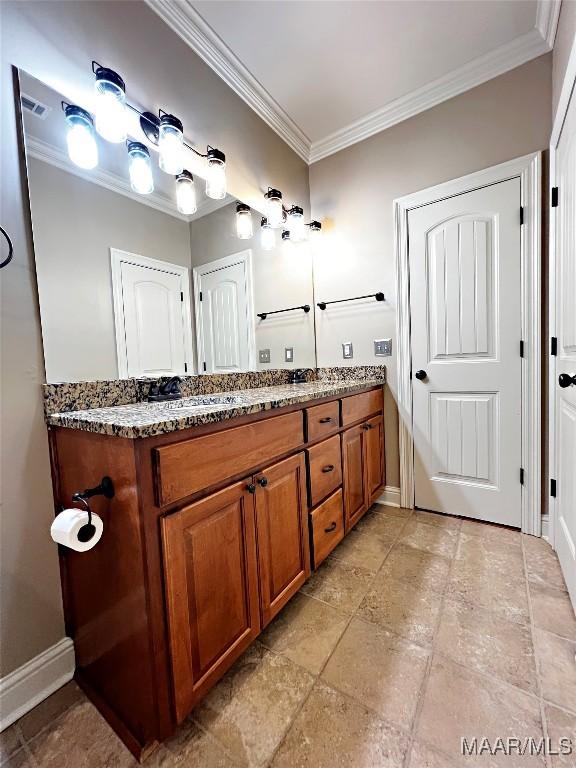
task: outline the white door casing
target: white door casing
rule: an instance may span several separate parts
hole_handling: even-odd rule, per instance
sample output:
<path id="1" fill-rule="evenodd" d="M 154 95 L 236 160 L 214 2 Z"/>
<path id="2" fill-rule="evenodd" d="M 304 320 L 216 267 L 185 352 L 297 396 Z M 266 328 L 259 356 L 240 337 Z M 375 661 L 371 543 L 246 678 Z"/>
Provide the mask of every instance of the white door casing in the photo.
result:
<path id="1" fill-rule="evenodd" d="M 192 340 L 189 281 L 189 270 L 181 266 L 111 248 L 111 265 L 116 341 L 119 377 L 158 377 L 192 373 Z"/>
<path id="2" fill-rule="evenodd" d="M 520 469 L 521 465 L 521 366 L 520 180 L 516 178 L 413 209 L 408 213 L 411 318 L 415 503 L 417 507 L 521 527 Z M 418 368 L 426 371 L 427 377 L 421 381 L 413 375 Z"/>
<path id="3" fill-rule="evenodd" d="M 534 153 L 398 199 L 394 202 L 397 305 L 397 357 L 398 375 L 397 398 L 400 421 L 399 431 L 400 451 L 400 494 L 401 506 L 414 507 L 414 463 L 411 338 L 409 249 L 408 244 L 408 222 L 409 212 L 420 207 L 515 178 L 520 179 L 520 204 L 523 210 L 524 223 L 520 230 L 520 271 L 521 330 L 520 335 L 524 342 L 524 356 L 521 360 L 521 465 L 524 470 L 524 483 L 521 487 L 521 519 L 523 532 L 541 535 L 541 451 L 540 446 L 541 432 L 540 375 L 541 369 L 540 328 L 541 306 L 540 222 L 541 214 L 541 153 Z M 489 408 L 480 404 L 480 412 Z M 465 405 L 465 412 L 470 410 L 470 405 Z"/>
<path id="4" fill-rule="evenodd" d="M 255 332 L 252 278 L 252 255 L 249 249 L 194 268 L 193 277 L 195 302 L 198 361 L 198 371 L 209 373 L 225 373 L 255 370 Z"/>
<path id="5" fill-rule="evenodd" d="M 550 357 L 550 411 L 551 439 L 550 464 L 551 476 L 556 482 L 556 498 L 551 500 L 551 522 L 550 531 L 552 543 L 557 552 L 573 605 L 576 607 L 576 384 L 560 387 L 560 375 L 576 376 L 576 97 L 574 90 L 561 115 L 562 125 L 551 148 L 551 183 L 558 188 L 558 205 L 553 210 L 551 228 L 552 234 L 550 273 L 550 330 L 556 341 L 556 354 Z M 571 82 L 576 82 L 576 71 Z"/>

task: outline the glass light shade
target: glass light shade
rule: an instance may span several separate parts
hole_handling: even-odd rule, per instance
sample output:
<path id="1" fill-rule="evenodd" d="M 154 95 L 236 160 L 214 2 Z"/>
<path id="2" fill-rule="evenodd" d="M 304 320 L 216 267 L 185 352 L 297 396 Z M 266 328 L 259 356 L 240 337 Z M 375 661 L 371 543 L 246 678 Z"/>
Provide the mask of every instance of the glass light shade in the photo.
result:
<path id="1" fill-rule="evenodd" d="M 98 153 L 92 117 L 85 109 L 72 105 L 68 105 L 65 112 L 68 129 L 66 138 L 69 157 L 74 164 L 83 169 L 90 170 L 96 167 L 98 163 Z"/>
<path id="2" fill-rule="evenodd" d="M 304 240 L 306 235 L 305 232 L 305 226 L 303 213 L 303 209 L 298 206 L 293 206 L 288 213 L 288 224 L 290 231 L 290 239 L 294 242 L 299 242 Z"/>
<path id="3" fill-rule="evenodd" d="M 129 164 L 129 173 L 132 190 L 140 194 L 150 194 L 154 188 L 151 164 L 149 152 L 146 146 L 138 142 L 130 142 L 128 146 Z"/>
<path id="4" fill-rule="evenodd" d="M 161 169 L 167 173 L 175 176 L 179 174 L 183 171 L 183 129 L 182 124 L 178 119 L 171 115 L 163 115 L 160 120 L 158 145 L 159 153 L 159 165 Z"/>
<path id="5" fill-rule="evenodd" d="M 266 207 L 267 219 L 270 226 L 274 228 L 280 227 L 283 222 L 283 215 L 282 194 L 277 190 L 270 189 L 266 194 Z"/>
<path id="6" fill-rule="evenodd" d="M 125 84 L 121 77 L 112 70 L 104 68 L 97 68 L 96 73 L 95 89 L 97 96 L 95 110 L 95 127 L 100 136 L 111 143 L 121 143 L 127 139 L 126 103 Z"/>
<path id="7" fill-rule="evenodd" d="M 261 225 L 261 245 L 262 249 L 266 251 L 270 251 L 274 249 L 276 244 L 276 239 L 274 229 L 271 227 L 266 218 L 263 218 Z"/>
<path id="8" fill-rule="evenodd" d="M 177 208 L 183 214 L 190 215 L 196 212 L 197 206 L 196 190 L 192 174 L 185 170 L 177 177 L 177 186 L 176 190 Z"/>
<path id="9" fill-rule="evenodd" d="M 208 148 L 207 164 L 206 187 L 206 195 L 212 199 L 224 199 L 227 192 L 227 188 L 225 166 L 225 154 L 216 149 Z"/>
<path id="10" fill-rule="evenodd" d="M 238 203 L 236 211 L 236 230 L 238 238 L 243 239 L 250 239 L 253 235 L 253 225 L 251 211 L 248 205 Z"/>

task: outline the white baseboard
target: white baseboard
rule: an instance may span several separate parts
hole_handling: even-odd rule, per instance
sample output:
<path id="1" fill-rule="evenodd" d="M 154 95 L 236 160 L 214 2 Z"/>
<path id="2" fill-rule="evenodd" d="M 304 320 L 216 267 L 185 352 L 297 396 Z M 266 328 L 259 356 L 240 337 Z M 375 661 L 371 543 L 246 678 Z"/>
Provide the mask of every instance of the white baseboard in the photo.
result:
<path id="1" fill-rule="evenodd" d="M 66 637 L 6 676 L 0 679 L 0 732 L 6 728 L 46 698 L 72 679 L 75 666 L 75 660 L 73 643 L 70 638 Z"/>
<path id="2" fill-rule="evenodd" d="M 550 522 L 550 518 L 549 514 L 542 515 L 541 530 L 541 535 L 545 540 L 549 541 Z"/>
<path id="3" fill-rule="evenodd" d="M 389 486 L 385 486 L 384 491 L 381 495 L 376 502 L 384 505 L 396 507 L 400 507 L 400 489 L 397 487 Z"/>

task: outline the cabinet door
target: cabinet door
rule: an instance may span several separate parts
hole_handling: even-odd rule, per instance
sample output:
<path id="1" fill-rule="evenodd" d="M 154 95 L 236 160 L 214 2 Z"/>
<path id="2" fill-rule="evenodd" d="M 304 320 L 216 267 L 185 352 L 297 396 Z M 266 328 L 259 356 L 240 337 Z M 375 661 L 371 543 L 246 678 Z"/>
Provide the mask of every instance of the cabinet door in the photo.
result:
<path id="1" fill-rule="evenodd" d="M 256 513 L 262 623 L 265 627 L 304 583 L 310 572 L 309 539 L 307 516 L 304 454 L 300 453 L 269 467 L 256 476 Z"/>
<path id="2" fill-rule="evenodd" d="M 177 721 L 181 721 L 204 694 L 241 654 L 260 631 L 255 524 L 254 496 L 246 491 L 246 483 L 238 483 L 161 519 L 169 626 L 169 637 Z"/>
<path id="3" fill-rule="evenodd" d="M 384 483 L 384 463 L 383 416 L 378 416 L 366 421 L 366 427 L 367 427 L 365 440 L 367 481 L 368 503 L 371 504 L 378 495 Z"/>
<path id="4" fill-rule="evenodd" d="M 367 431 L 362 424 L 345 431 L 342 435 L 343 475 L 344 499 L 346 532 L 357 522 L 368 507 L 367 479 L 366 466 L 366 451 L 365 444 Z"/>

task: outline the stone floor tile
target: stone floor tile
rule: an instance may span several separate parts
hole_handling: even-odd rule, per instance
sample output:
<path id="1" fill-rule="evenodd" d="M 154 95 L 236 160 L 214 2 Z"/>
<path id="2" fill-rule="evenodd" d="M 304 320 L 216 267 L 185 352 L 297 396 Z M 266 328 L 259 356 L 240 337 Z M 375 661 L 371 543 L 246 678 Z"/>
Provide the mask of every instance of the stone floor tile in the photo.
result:
<path id="1" fill-rule="evenodd" d="M 399 541 L 404 544 L 436 554 L 448 557 L 453 557 L 455 553 L 458 540 L 458 532 L 452 530 L 420 522 L 415 518 L 411 518 L 407 523 L 401 534 Z"/>
<path id="2" fill-rule="evenodd" d="M 541 678 L 542 694 L 545 699 L 568 709 L 576 713 L 576 642 L 560 637 L 541 629 L 535 628 L 534 633 L 535 650 Z"/>
<path id="3" fill-rule="evenodd" d="M 576 640 L 576 617 L 568 593 L 561 590 L 534 582 L 530 582 L 529 585 L 534 623 L 536 627 L 547 630 L 572 640 Z"/>
<path id="4" fill-rule="evenodd" d="M 374 572 L 380 568 L 392 546 L 392 542 L 371 533 L 367 533 L 353 529 L 333 551 L 331 555 L 333 559 Z"/>
<path id="5" fill-rule="evenodd" d="M 341 562 L 329 556 L 302 588 L 300 592 L 321 600 L 350 615 L 357 607 L 369 588 L 374 576 L 373 572 Z"/>
<path id="6" fill-rule="evenodd" d="M 402 582 L 409 582 L 415 587 L 436 592 L 443 593 L 446 587 L 451 563 L 451 558 L 445 556 L 432 553 L 399 542 L 393 547 L 380 570 L 379 577 L 392 579 Z"/>

